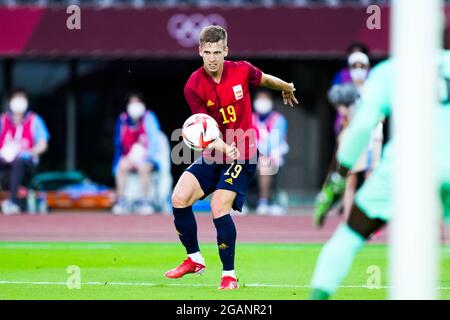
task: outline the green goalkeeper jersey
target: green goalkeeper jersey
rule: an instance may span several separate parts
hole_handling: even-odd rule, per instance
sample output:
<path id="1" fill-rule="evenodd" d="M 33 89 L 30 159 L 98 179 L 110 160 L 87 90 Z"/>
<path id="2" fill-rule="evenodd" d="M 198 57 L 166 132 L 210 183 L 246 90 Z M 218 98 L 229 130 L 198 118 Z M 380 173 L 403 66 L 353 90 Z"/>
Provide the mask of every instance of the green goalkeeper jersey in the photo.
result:
<path id="1" fill-rule="evenodd" d="M 337 156 L 338 162 L 348 168 L 352 168 L 358 160 L 361 154 L 368 145 L 372 131 L 382 119 L 389 115 L 391 111 L 393 94 L 393 81 L 394 71 L 392 59 L 389 59 L 380 63 L 372 69 L 369 77 L 365 83 L 356 113 L 339 147 Z M 438 125 L 438 153 L 440 175 L 443 180 L 450 181 L 450 51 L 443 51 L 440 56 L 439 67 L 440 80 L 439 83 L 439 91 L 440 107 L 437 116 L 436 122 Z M 383 157 L 391 153 L 391 148 L 390 143 L 385 149 Z"/>

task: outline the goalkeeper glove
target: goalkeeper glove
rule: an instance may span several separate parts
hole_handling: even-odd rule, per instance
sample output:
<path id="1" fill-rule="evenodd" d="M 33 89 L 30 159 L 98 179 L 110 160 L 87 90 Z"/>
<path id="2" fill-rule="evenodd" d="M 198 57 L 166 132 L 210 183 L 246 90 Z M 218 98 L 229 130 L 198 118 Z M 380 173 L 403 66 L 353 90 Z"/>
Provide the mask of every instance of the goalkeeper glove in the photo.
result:
<path id="1" fill-rule="evenodd" d="M 346 182 L 345 176 L 335 171 L 334 171 L 329 174 L 320 192 L 316 197 L 315 201 L 313 217 L 313 222 L 316 227 L 322 227 L 324 223 L 326 217 L 330 209 L 342 196 L 345 190 L 345 186 Z"/>

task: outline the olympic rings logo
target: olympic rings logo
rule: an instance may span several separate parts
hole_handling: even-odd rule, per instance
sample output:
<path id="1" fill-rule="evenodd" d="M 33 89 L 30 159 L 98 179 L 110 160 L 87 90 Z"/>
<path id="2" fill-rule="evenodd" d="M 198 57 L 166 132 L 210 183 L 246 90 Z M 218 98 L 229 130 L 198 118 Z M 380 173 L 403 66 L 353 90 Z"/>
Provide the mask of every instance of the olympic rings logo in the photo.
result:
<path id="1" fill-rule="evenodd" d="M 199 35 L 201 31 L 205 26 L 212 25 L 219 25 L 226 28 L 226 20 L 221 15 L 217 14 L 208 14 L 210 15 L 196 14 L 189 15 L 181 14 L 176 14 L 170 18 L 167 25 L 167 29 L 169 33 L 172 37 L 176 39 L 181 46 L 186 48 L 190 48 L 198 45 Z"/>

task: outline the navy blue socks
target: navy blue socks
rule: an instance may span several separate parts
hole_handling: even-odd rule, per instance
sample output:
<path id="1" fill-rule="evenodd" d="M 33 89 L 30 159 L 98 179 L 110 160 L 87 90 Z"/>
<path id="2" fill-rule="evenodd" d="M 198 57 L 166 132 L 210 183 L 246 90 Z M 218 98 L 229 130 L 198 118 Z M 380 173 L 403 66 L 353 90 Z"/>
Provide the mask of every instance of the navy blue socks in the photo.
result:
<path id="1" fill-rule="evenodd" d="M 217 240 L 219 251 L 220 258 L 222 262 L 223 266 L 223 271 L 229 271 L 234 270 L 235 244 L 237 235 L 235 226 L 230 214 L 228 214 L 213 220 L 215 226 L 217 231 Z"/>
<path id="2" fill-rule="evenodd" d="M 223 265 L 223 271 L 230 271 L 234 270 L 235 244 L 237 235 L 235 226 L 230 214 L 229 214 L 213 220 L 215 226 L 217 231 L 217 240 L 220 258 Z M 187 252 L 187 254 L 193 254 L 200 251 L 199 248 L 197 236 L 197 224 L 191 207 L 185 208 L 173 208 L 175 226 L 178 233 L 179 237 Z"/>
<path id="3" fill-rule="evenodd" d="M 173 208 L 174 219 L 175 226 L 178 233 L 180 239 L 185 248 L 186 248 L 187 254 L 192 254 L 200 251 L 199 248 L 197 236 L 197 226 L 194 214 L 191 206 L 184 208 Z"/>

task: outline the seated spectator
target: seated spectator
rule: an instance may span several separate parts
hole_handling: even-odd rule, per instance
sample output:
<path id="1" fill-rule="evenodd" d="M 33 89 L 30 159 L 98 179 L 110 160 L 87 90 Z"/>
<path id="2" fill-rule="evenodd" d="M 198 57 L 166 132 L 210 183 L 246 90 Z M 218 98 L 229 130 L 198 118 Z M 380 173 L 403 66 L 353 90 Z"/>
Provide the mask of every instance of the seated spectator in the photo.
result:
<path id="1" fill-rule="evenodd" d="M 281 114 L 273 110 L 273 99 L 270 92 L 265 90 L 261 90 L 256 93 L 253 105 L 254 109 L 253 120 L 253 125 L 257 128 L 258 134 L 258 148 L 261 154 L 259 158 L 257 180 L 258 178 L 259 199 L 256 211 L 259 214 L 283 214 L 286 210 L 275 203 L 271 193 L 275 179 L 280 167 L 284 165 L 284 156 L 288 151 L 288 145 L 286 139 L 288 126 L 285 117 Z"/>
<path id="2" fill-rule="evenodd" d="M 152 214 L 154 211 L 149 194 L 151 177 L 152 170 L 156 169 L 158 164 L 157 160 L 159 145 L 159 123 L 155 114 L 151 111 L 146 109 L 143 96 L 138 93 L 132 93 L 129 97 L 127 103 L 127 111 L 122 113 L 119 117 L 116 123 L 115 134 L 115 155 L 113 165 L 113 171 L 115 175 L 118 200 L 113 209 L 113 213 L 118 214 L 130 213 L 131 209 L 130 204 L 125 199 L 124 194 L 128 176 L 132 172 L 137 172 L 140 179 L 140 185 L 143 197 L 142 199 L 133 205 L 139 214 Z"/>
<path id="3" fill-rule="evenodd" d="M 46 125 L 40 116 L 29 110 L 29 105 L 27 93 L 21 89 L 12 90 L 9 100 L 8 111 L 0 115 L 0 170 L 5 174 L 8 181 L 9 198 L 1 203 L 2 211 L 5 215 L 12 214 L 19 214 L 21 211 L 18 201 L 18 192 L 19 186 L 24 184 L 26 178 L 30 178 L 36 171 L 39 160 L 39 156 L 47 150 L 49 135 Z"/>

